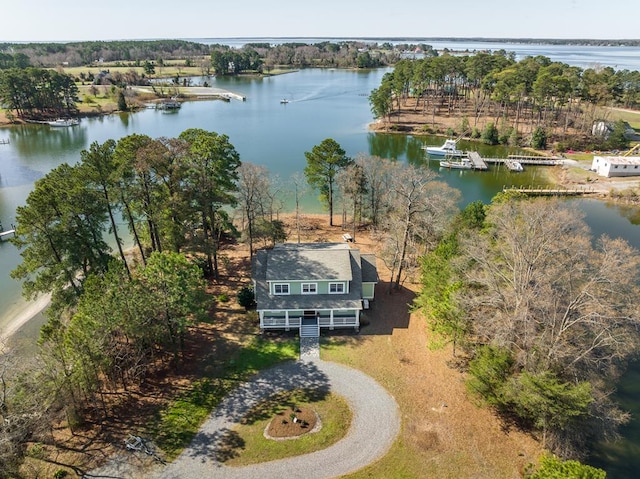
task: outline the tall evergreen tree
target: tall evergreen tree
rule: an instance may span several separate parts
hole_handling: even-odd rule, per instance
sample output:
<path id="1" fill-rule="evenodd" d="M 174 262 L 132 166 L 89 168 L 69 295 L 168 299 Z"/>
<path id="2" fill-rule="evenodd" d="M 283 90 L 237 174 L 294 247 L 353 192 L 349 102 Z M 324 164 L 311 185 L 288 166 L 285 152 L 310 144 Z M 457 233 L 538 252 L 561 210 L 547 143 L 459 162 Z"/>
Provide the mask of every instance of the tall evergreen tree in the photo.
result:
<path id="1" fill-rule="evenodd" d="M 305 156 L 307 160 L 307 165 L 304 170 L 305 175 L 309 184 L 320 191 L 321 199 L 327 203 L 329 210 L 329 225 L 333 227 L 334 193 L 335 178 L 338 171 L 353 163 L 352 159 L 346 156 L 345 152 L 335 140 L 329 138 L 324 140 L 318 145 L 314 146 L 310 152 L 305 152 Z"/>

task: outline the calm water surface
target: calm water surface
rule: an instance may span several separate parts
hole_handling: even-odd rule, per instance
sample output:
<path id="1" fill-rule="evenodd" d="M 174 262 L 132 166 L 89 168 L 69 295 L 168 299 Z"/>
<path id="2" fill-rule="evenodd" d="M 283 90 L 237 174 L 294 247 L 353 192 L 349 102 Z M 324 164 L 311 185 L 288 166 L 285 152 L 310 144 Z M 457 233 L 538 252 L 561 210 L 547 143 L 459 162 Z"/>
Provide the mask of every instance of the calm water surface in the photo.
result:
<path id="1" fill-rule="evenodd" d="M 335 138 L 350 156 L 365 153 L 428 166 L 439 170 L 437 162 L 426 159 L 422 147 L 426 144 L 441 144 L 443 139 L 437 138 L 370 133 L 366 127 L 372 120 L 367 98 L 370 91 L 378 86 L 385 70 L 358 72 L 331 70 L 306 70 L 271 78 L 213 80 L 213 85 L 244 95 L 247 101 L 212 101 L 186 102 L 178 112 L 169 114 L 154 110 L 82 120 L 80 126 L 57 129 L 33 125 L 0 129 L 0 139 L 9 139 L 9 145 L 0 145 L 0 219 L 6 227 L 15 220 L 15 208 L 24 203 L 36 180 L 63 162 L 76 163 L 82 150 L 95 141 L 102 142 L 135 133 L 158 137 L 175 137 L 188 128 L 200 128 L 228 135 L 243 161 L 264 165 L 284 182 L 294 173 L 301 172 L 305 164 L 304 153 L 326 138 Z M 505 185 L 541 184 L 540 169 L 532 167 L 520 174 L 511 173 L 502 168 L 493 167 L 489 172 L 457 171 L 440 171 L 443 180 L 462 191 L 463 204 L 480 199 L 486 202 Z M 572 200 L 569 204 L 582 209 L 595 233 L 623 237 L 639 248 L 638 210 L 621 208 L 590 200 Z M 20 285 L 9 278 L 9 272 L 19 264 L 20 257 L 15 247 L 5 242 L 0 245 L 0 327 L 26 306 L 20 295 Z M 631 464 L 640 469 L 640 456 L 631 453 L 639 444 L 640 422 L 635 420 L 626 430 L 629 439 L 607 450 L 607 454 L 597 458 L 598 465 L 610 471 L 610 477 L 629 477 L 617 466 Z M 503 156 L 507 151 L 483 148 L 476 143 L 460 143 L 463 149 L 478 149 L 487 156 Z M 632 396 L 624 405 L 640 416 L 640 398 Z M 313 193 L 304 204 L 307 212 L 321 211 Z M 632 371 L 621 387 L 621 392 L 640 372 Z M 32 325 L 25 335 L 33 337 L 34 329 Z M 282 98 L 290 99 L 288 104 L 279 104 Z"/>

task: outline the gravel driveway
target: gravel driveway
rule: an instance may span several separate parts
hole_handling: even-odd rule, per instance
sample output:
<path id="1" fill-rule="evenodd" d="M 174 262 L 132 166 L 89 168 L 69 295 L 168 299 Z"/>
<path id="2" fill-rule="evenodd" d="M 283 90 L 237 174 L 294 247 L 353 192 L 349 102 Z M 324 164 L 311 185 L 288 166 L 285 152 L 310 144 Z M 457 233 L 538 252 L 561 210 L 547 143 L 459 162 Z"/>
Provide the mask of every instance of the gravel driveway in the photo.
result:
<path id="1" fill-rule="evenodd" d="M 300 361 L 289 363 L 265 371 L 229 395 L 205 423 L 190 446 L 172 463 L 156 473 L 153 477 L 160 479 L 200 479 L 205 478 L 246 479 L 295 478 L 316 479 L 337 477 L 357 470 L 384 456 L 394 441 L 400 429 L 399 407 L 393 397 L 374 380 L 361 372 L 338 364 L 317 359 L 307 362 Z M 243 467 L 226 467 L 219 461 L 228 449 L 224 445 L 233 442 L 233 427 L 251 407 L 277 392 L 302 387 L 323 387 L 344 397 L 351 407 L 353 414 L 352 425 L 347 435 L 340 441 L 324 450 L 296 457 Z"/>

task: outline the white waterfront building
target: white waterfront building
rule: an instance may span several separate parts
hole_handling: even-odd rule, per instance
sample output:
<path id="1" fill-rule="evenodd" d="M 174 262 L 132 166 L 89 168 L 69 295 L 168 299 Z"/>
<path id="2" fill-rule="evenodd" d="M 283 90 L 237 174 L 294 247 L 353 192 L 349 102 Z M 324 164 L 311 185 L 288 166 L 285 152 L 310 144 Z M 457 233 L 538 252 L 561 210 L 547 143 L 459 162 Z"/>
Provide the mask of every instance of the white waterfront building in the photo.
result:
<path id="1" fill-rule="evenodd" d="M 591 170 L 596 172 L 599 176 L 610 177 L 640 176 L 640 157 L 605 156 L 594 156 L 592 163 Z"/>

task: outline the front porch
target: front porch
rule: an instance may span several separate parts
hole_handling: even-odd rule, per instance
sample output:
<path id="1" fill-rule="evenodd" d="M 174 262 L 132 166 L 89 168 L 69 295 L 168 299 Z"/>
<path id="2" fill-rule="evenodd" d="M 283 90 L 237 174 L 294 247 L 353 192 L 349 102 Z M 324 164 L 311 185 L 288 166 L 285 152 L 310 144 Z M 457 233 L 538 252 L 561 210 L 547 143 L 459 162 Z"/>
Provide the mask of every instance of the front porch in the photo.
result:
<path id="1" fill-rule="evenodd" d="M 290 311 L 275 311 L 259 310 L 260 326 L 261 332 L 265 330 L 274 330 L 281 329 L 287 331 L 294 329 L 300 330 L 304 327 L 316 327 L 319 335 L 320 329 L 325 329 L 332 330 L 336 328 L 354 328 L 357 332 L 359 329 L 359 310 L 343 310 L 332 309 L 328 310 Z"/>

